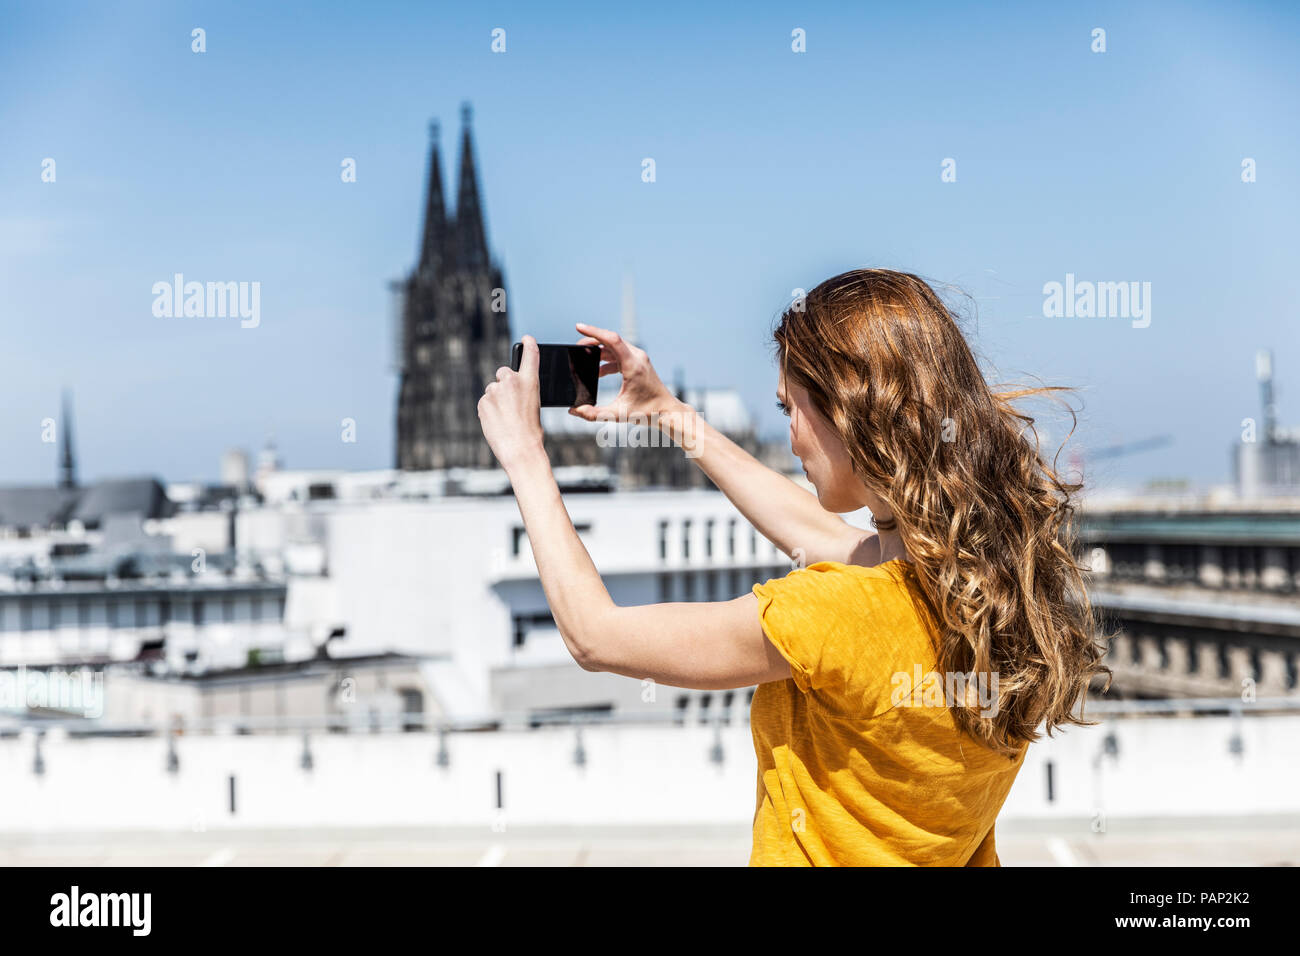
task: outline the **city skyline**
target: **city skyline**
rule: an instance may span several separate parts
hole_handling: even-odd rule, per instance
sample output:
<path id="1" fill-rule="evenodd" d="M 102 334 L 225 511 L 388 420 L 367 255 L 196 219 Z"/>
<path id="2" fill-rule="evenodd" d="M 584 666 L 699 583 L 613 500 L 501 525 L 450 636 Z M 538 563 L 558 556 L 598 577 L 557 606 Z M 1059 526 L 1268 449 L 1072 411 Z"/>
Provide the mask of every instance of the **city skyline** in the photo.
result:
<path id="1" fill-rule="evenodd" d="M 1261 415 L 1252 361 L 1258 348 L 1274 349 L 1281 424 L 1299 423 L 1300 354 L 1286 330 L 1296 297 L 1297 129 L 1282 121 L 1300 85 L 1287 65 L 1294 10 L 1257 4 L 1243 17 L 1193 9 L 1174 26 L 1156 10 L 1038 14 L 1030 25 L 1009 10 L 866 16 L 760 6 L 744 21 L 671 9 L 630 20 L 602 11 L 567 29 L 523 8 L 481 16 L 401 6 L 304 18 L 301 7 L 112 13 L 87 5 L 55 17 L 9 8 L 0 42 L 0 77 L 11 91 L 36 78 L 35 95 L 0 100 L 10 146 L 0 156 L 7 209 L 0 217 L 8 340 L 4 485 L 55 481 L 60 445 L 41 442 L 41 420 L 58 417 L 62 388 L 73 390 L 78 463 L 86 480 L 131 474 L 214 481 L 226 447 L 258 448 L 271 434 L 289 467 L 373 469 L 392 465 L 396 396 L 387 283 L 409 272 L 417 257 L 429 121 L 471 102 L 488 241 L 507 273 L 513 331 L 569 341 L 574 320 L 618 327 L 623 276 L 635 275 L 641 336 L 665 379 L 740 390 L 765 435 L 781 434 L 768 329 L 792 291 L 861 264 L 903 269 L 968 291 L 980 310 L 973 346 L 1012 381 L 1033 377 L 1081 388 L 1080 445 L 1096 449 L 1171 434 L 1169 446 L 1109 462 L 1091 477 L 1123 484 L 1164 477 L 1225 484 L 1242 419 Z M 261 283 L 261 322 L 156 317 L 150 288 L 179 272 L 198 281 Z M 1044 286 L 1073 280 L 1151 284 L 1149 325 L 1118 318 L 1044 318 Z M 1107 52 L 1090 51 L 1095 27 L 1107 29 Z M 342 418 L 356 421 L 356 443 L 340 441 Z M 1244 158 L 1257 163 L 1257 182 L 1240 181 Z M 793 29 L 806 30 L 807 52 L 791 51 Z M 1213 86 L 1201 78 L 1204 56 L 1215 56 Z M 504 54 L 490 51 L 496 27 L 506 30 Z M 205 52 L 192 51 L 191 29 L 204 29 Z M 644 159 L 654 159 L 655 182 L 643 182 Z M 942 182 L 947 159 L 955 159 L 956 182 Z"/>

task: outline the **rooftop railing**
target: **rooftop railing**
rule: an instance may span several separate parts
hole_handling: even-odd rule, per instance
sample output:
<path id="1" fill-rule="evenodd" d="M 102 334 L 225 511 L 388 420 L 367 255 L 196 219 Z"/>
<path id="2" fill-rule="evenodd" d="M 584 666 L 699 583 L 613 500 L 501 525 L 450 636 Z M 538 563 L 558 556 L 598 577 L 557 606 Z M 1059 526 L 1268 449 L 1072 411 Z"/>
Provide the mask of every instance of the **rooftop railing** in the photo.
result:
<path id="1" fill-rule="evenodd" d="M 413 732 L 436 733 L 478 733 L 500 731 L 521 731 L 551 727 L 721 727 L 742 725 L 748 721 L 748 706 L 742 702 L 727 708 L 707 709 L 666 707 L 661 710 L 603 713 L 549 713 L 529 711 L 504 712 L 457 719 L 422 713 L 345 713 L 306 715 L 221 716 L 157 722 L 139 721 L 112 721 L 64 716 L 0 715 L 0 738 L 56 734 L 79 738 L 102 737 L 339 733 L 356 735 Z M 1156 700 L 1089 700 L 1082 714 L 1086 721 L 1159 717 L 1192 718 L 1214 716 L 1251 717 L 1300 713 L 1300 698 L 1260 698 L 1251 702 L 1235 698 L 1204 697 Z"/>

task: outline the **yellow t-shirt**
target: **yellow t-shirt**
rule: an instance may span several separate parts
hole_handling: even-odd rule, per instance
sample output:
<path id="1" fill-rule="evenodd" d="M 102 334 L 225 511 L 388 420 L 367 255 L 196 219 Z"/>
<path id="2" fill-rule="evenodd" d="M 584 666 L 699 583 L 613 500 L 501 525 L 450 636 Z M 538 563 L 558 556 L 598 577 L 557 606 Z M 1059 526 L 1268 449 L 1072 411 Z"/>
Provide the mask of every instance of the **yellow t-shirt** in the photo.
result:
<path id="1" fill-rule="evenodd" d="M 1014 759 L 994 752 L 958 728 L 944 699 L 957 686 L 938 676 L 932 624 L 912 566 L 901 559 L 870 568 L 823 561 L 753 587 L 764 632 L 791 665 L 792 679 L 761 684 L 752 698 L 751 727 L 758 760 L 758 786 L 750 865 L 999 865 L 994 842 L 994 822 L 1027 752 L 1026 743 Z M 994 700 L 986 683 L 981 707 Z"/>

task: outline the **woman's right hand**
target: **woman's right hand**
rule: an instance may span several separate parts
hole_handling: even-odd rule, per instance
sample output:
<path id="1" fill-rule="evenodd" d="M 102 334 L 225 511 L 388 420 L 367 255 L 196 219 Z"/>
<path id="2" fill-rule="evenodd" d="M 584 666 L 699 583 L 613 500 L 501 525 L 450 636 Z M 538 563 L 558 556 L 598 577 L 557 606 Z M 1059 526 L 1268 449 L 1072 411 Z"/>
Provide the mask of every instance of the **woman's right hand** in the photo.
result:
<path id="1" fill-rule="evenodd" d="M 618 394 L 612 403 L 602 406 L 584 405 L 570 409 L 571 414 L 589 421 L 607 421 L 628 422 L 635 415 L 639 424 L 651 424 L 677 410 L 681 403 L 661 381 L 644 350 L 629 344 L 616 332 L 578 323 L 575 327 L 582 336 L 577 345 L 600 345 L 602 364 L 599 371 L 600 378 L 610 374 L 622 374 L 622 384 Z"/>

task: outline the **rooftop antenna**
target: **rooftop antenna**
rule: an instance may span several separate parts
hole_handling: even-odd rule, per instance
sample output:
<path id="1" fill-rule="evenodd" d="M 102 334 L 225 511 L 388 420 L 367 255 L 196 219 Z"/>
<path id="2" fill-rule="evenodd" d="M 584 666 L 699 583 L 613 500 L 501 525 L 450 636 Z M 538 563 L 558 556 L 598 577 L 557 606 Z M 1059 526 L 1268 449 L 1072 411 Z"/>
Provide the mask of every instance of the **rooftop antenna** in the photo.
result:
<path id="1" fill-rule="evenodd" d="M 77 487 L 75 460 L 72 447 L 72 430 L 71 395 L 69 390 L 64 389 L 62 396 L 62 436 L 58 486 L 63 489 L 72 489 Z"/>
<path id="2" fill-rule="evenodd" d="M 1273 387 L 1272 351 L 1265 349 L 1257 351 L 1256 358 L 1256 372 L 1260 387 L 1264 421 L 1264 440 L 1271 445 L 1276 439 L 1276 406 Z"/>

